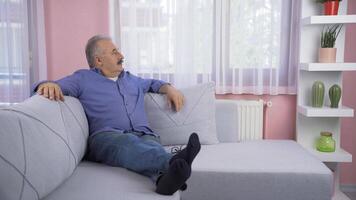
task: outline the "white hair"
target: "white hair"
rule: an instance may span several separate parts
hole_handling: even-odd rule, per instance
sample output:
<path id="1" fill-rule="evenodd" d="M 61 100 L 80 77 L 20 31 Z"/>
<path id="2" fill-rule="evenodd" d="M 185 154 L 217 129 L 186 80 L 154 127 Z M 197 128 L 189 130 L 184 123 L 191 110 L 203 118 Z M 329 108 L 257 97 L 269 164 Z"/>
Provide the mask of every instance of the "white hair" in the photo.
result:
<path id="1" fill-rule="evenodd" d="M 105 40 L 113 40 L 109 37 L 104 35 L 96 35 L 92 37 L 88 40 L 88 41 L 86 45 L 85 51 L 87 60 L 88 63 L 90 68 L 94 68 L 95 66 L 95 57 L 99 52 L 100 48 L 99 50 L 98 44 L 97 46 L 98 41 Z"/>

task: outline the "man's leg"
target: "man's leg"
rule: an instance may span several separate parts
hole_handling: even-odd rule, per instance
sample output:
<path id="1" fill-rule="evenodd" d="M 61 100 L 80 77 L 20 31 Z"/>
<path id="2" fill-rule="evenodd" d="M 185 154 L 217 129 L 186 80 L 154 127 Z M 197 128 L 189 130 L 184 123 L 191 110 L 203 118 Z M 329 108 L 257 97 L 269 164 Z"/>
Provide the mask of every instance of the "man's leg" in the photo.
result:
<path id="1" fill-rule="evenodd" d="M 157 182 L 157 187 L 156 192 L 162 194 L 168 195 L 172 194 L 179 189 L 183 191 L 187 189 L 186 181 L 189 177 L 191 173 L 191 165 L 194 159 L 200 150 L 200 143 L 198 135 L 194 132 L 190 137 L 186 148 L 181 151 L 171 158 L 169 162 L 170 166 L 168 172 L 159 178 Z M 160 143 L 159 138 L 152 135 L 147 135 L 140 133 L 134 133 L 142 139 L 154 145 L 156 143 Z"/>
<path id="2" fill-rule="evenodd" d="M 138 136 L 145 141 L 148 141 L 150 144 L 151 140 L 153 142 L 159 143 L 161 146 L 160 138 L 156 136 L 152 135 L 145 134 L 142 134 L 138 135 Z"/>
<path id="3" fill-rule="evenodd" d="M 88 159 L 93 161 L 107 164 L 113 166 L 123 167 L 152 178 L 157 177 L 158 173 L 163 173 L 168 170 L 169 162 L 172 156 L 164 150 L 160 144 L 155 142 L 146 142 L 135 135 L 129 133 L 125 134 L 110 132 L 104 132 L 95 135 L 89 138 L 89 145 Z"/>
<path id="4" fill-rule="evenodd" d="M 105 133 L 100 133 L 89 138 L 89 144 L 88 159 L 94 161 L 108 164 L 109 165 L 123 167 L 150 177 L 159 177 L 156 175 L 161 174 L 161 175 L 156 183 L 157 185 L 156 192 L 160 194 L 171 195 L 179 189 L 182 188 L 191 173 L 191 164 L 187 163 L 186 159 L 178 158 L 170 162 L 172 155 L 166 152 L 159 142 L 151 140 L 145 140 L 133 134 L 123 134 L 112 132 L 103 132 Z"/>
<path id="5" fill-rule="evenodd" d="M 153 135 L 143 134 L 138 133 L 135 135 L 137 135 L 142 139 L 152 144 L 153 142 L 153 145 L 156 143 L 162 144 L 160 142 L 160 138 Z M 179 188 L 181 191 L 185 191 L 187 188 L 187 184 L 185 183 Z M 182 171 L 187 171 L 187 169 L 183 169 L 183 170 L 181 168 L 181 172 Z M 172 157 L 169 163 L 172 164 Z M 179 164 L 175 164 L 175 168 L 177 168 L 177 165 Z M 157 179 L 160 175 L 156 178 L 152 180 L 157 180 Z M 174 157 L 173 156 L 174 160 L 178 158 Z M 162 185 L 162 183 L 159 184 Z M 180 171 L 179 173 L 181 173 Z"/>

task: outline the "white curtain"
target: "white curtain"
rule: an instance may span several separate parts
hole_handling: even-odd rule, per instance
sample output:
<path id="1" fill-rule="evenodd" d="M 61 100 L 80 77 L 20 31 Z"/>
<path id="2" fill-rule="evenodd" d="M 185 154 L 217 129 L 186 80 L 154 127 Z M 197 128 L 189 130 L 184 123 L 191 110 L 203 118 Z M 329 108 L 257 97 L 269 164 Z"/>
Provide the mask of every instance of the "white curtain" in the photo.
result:
<path id="1" fill-rule="evenodd" d="M 220 94 L 230 93 L 239 94 L 245 93 L 258 94 L 296 94 L 296 74 L 298 60 L 299 10 L 299 1 L 285 0 L 147 0 L 111 0 L 112 13 L 111 18 L 112 35 L 125 56 L 125 67 L 130 71 L 141 76 L 149 78 L 156 78 L 168 81 L 179 87 L 184 87 L 213 80 L 216 84 L 216 92 Z"/>
<path id="2" fill-rule="evenodd" d="M 29 66 L 28 21 L 27 0 L 0 0 L 0 104 L 8 104 L 21 101 L 29 96 Z"/>
<path id="3" fill-rule="evenodd" d="M 47 77 L 46 64 L 44 25 L 43 1 L 41 0 L 32 1 L 24 0 L 0 0 L 0 105 L 20 102 L 29 97 L 31 84 Z"/>
<path id="4" fill-rule="evenodd" d="M 29 14 L 28 18 L 29 22 L 29 46 L 31 54 L 30 61 L 30 82 L 32 86 L 32 84 L 41 80 L 47 80 L 47 58 L 46 54 L 45 31 L 44 8 L 44 0 L 38 0 L 34 1 L 28 1 L 28 6 Z"/>
<path id="5" fill-rule="evenodd" d="M 215 34 L 216 56 L 215 64 L 216 68 L 215 75 L 215 80 L 218 94 L 229 93 L 240 94 L 244 93 L 259 94 L 296 94 L 296 74 L 298 68 L 299 30 L 300 6 L 300 1 L 284 0 L 251 0 L 247 1 L 239 0 L 224 0 L 216 2 L 215 8 L 216 12 Z"/>

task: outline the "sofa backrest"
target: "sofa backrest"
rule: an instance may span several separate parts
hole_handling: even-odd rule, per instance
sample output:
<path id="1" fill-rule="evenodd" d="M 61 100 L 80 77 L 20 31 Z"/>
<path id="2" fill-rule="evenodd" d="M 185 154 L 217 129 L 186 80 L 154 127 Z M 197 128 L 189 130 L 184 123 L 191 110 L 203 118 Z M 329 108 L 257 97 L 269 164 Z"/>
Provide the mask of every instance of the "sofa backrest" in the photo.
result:
<path id="1" fill-rule="evenodd" d="M 57 187 L 71 175 L 82 158 L 86 149 L 86 142 L 88 135 L 88 126 L 85 114 L 81 105 L 77 99 L 70 97 L 65 97 L 65 102 L 60 102 L 50 101 L 41 96 L 36 95 L 19 104 L 0 109 L 0 200 L 37 200 L 44 197 Z"/>
<path id="2" fill-rule="evenodd" d="M 238 112 L 236 104 L 236 100 L 228 100 L 224 99 L 224 100 L 217 99 L 215 103 L 216 107 L 216 123 L 217 135 L 219 142 L 238 142 Z"/>

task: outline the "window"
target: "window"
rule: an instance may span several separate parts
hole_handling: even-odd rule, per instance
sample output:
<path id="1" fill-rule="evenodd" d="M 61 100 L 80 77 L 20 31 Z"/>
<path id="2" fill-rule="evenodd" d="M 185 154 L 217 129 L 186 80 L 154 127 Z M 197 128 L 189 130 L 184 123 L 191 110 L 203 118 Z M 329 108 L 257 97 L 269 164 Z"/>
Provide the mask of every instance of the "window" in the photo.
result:
<path id="1" fill-rule="evenodd" d="M 9 104 L 9 103 L 22 101 L 29 93 L 28 73 L 29 63 L 28 59 L 27 20 L 27 3 L 23 0 L 15 0 L 7 1 L 1 0 L 0 3 L 0 92 L 0 100 L 1 104 Z"/>
<path id="2" fill-rule="evenodd" d="M 198 0 L 190 2 L 185 2 L 161 0 L 150 1 L 146 0 L 135 1 L 127 0 L 120 1 L 121 33 L 121 50 L 125 52 L 126 60 L 130 66 L 135 66 L 139 72 L 146 73 L 175 73 L 179 61 L 186 59 L 183 57 L 189 57 L 191 63 L 194 64 L 196 71 L 207 71 L 205 65 L 211 65 L 211 60 L 205 58 L 212 56 L 212 43 L 207 41 L 212 41 L 212 18 L 213 12 L 212 1 L 206 0 Z M 185 43 L 189 43 L 191 48 L 183 50 L 180 45 L 186 46 Z M 187 5 L 189 10 L 181 9 Z"/>
<path id="3" fill-rule="evenodd" d="M 32 1 L 22 0 L 0 0 L 0 105 L 6 105 L 22 101 L 30 95 L 30 85 L 39 80 L 40 79 L 46 79 L 46 65 L 44 37 L 43 1 L 41 0 Z M 27 25 L 31 23 L 31 27 Z M 31 53 L 31 59 L 30 59 L 30 51 Z"/>
<path id="4" fill-rule="evenodd" d="M 282 0 L 278 1 L 263 1 L 259 0 L 239 1 L 233 0 L 227 9 L 230 9 L 229 26 L 230 31 L 229 32 L 230 39 L 229 40 L 229 68 L 277 68 L 279 63 L 279 58 L 280 56 L 279 51 L 281 43 L 280 41 L 281 29 L 281 14 Z"/>
<path id="5" fill-rule="evenodd" d="M 218 93 L 230 93 L 277 94 L 284 93 L 295 94 L 295 71 L 297 63 L 298 51 L 297 41 L 298 37 L 299 3 L 291 0 L 193 0 L 111 0 L 112 9 L 112 35 L 119 45 L 119 47 L 125 56 L 125 68 L 141 76 L 162 79 L 181 87 L 208 81 L 215 81 Z"/>

